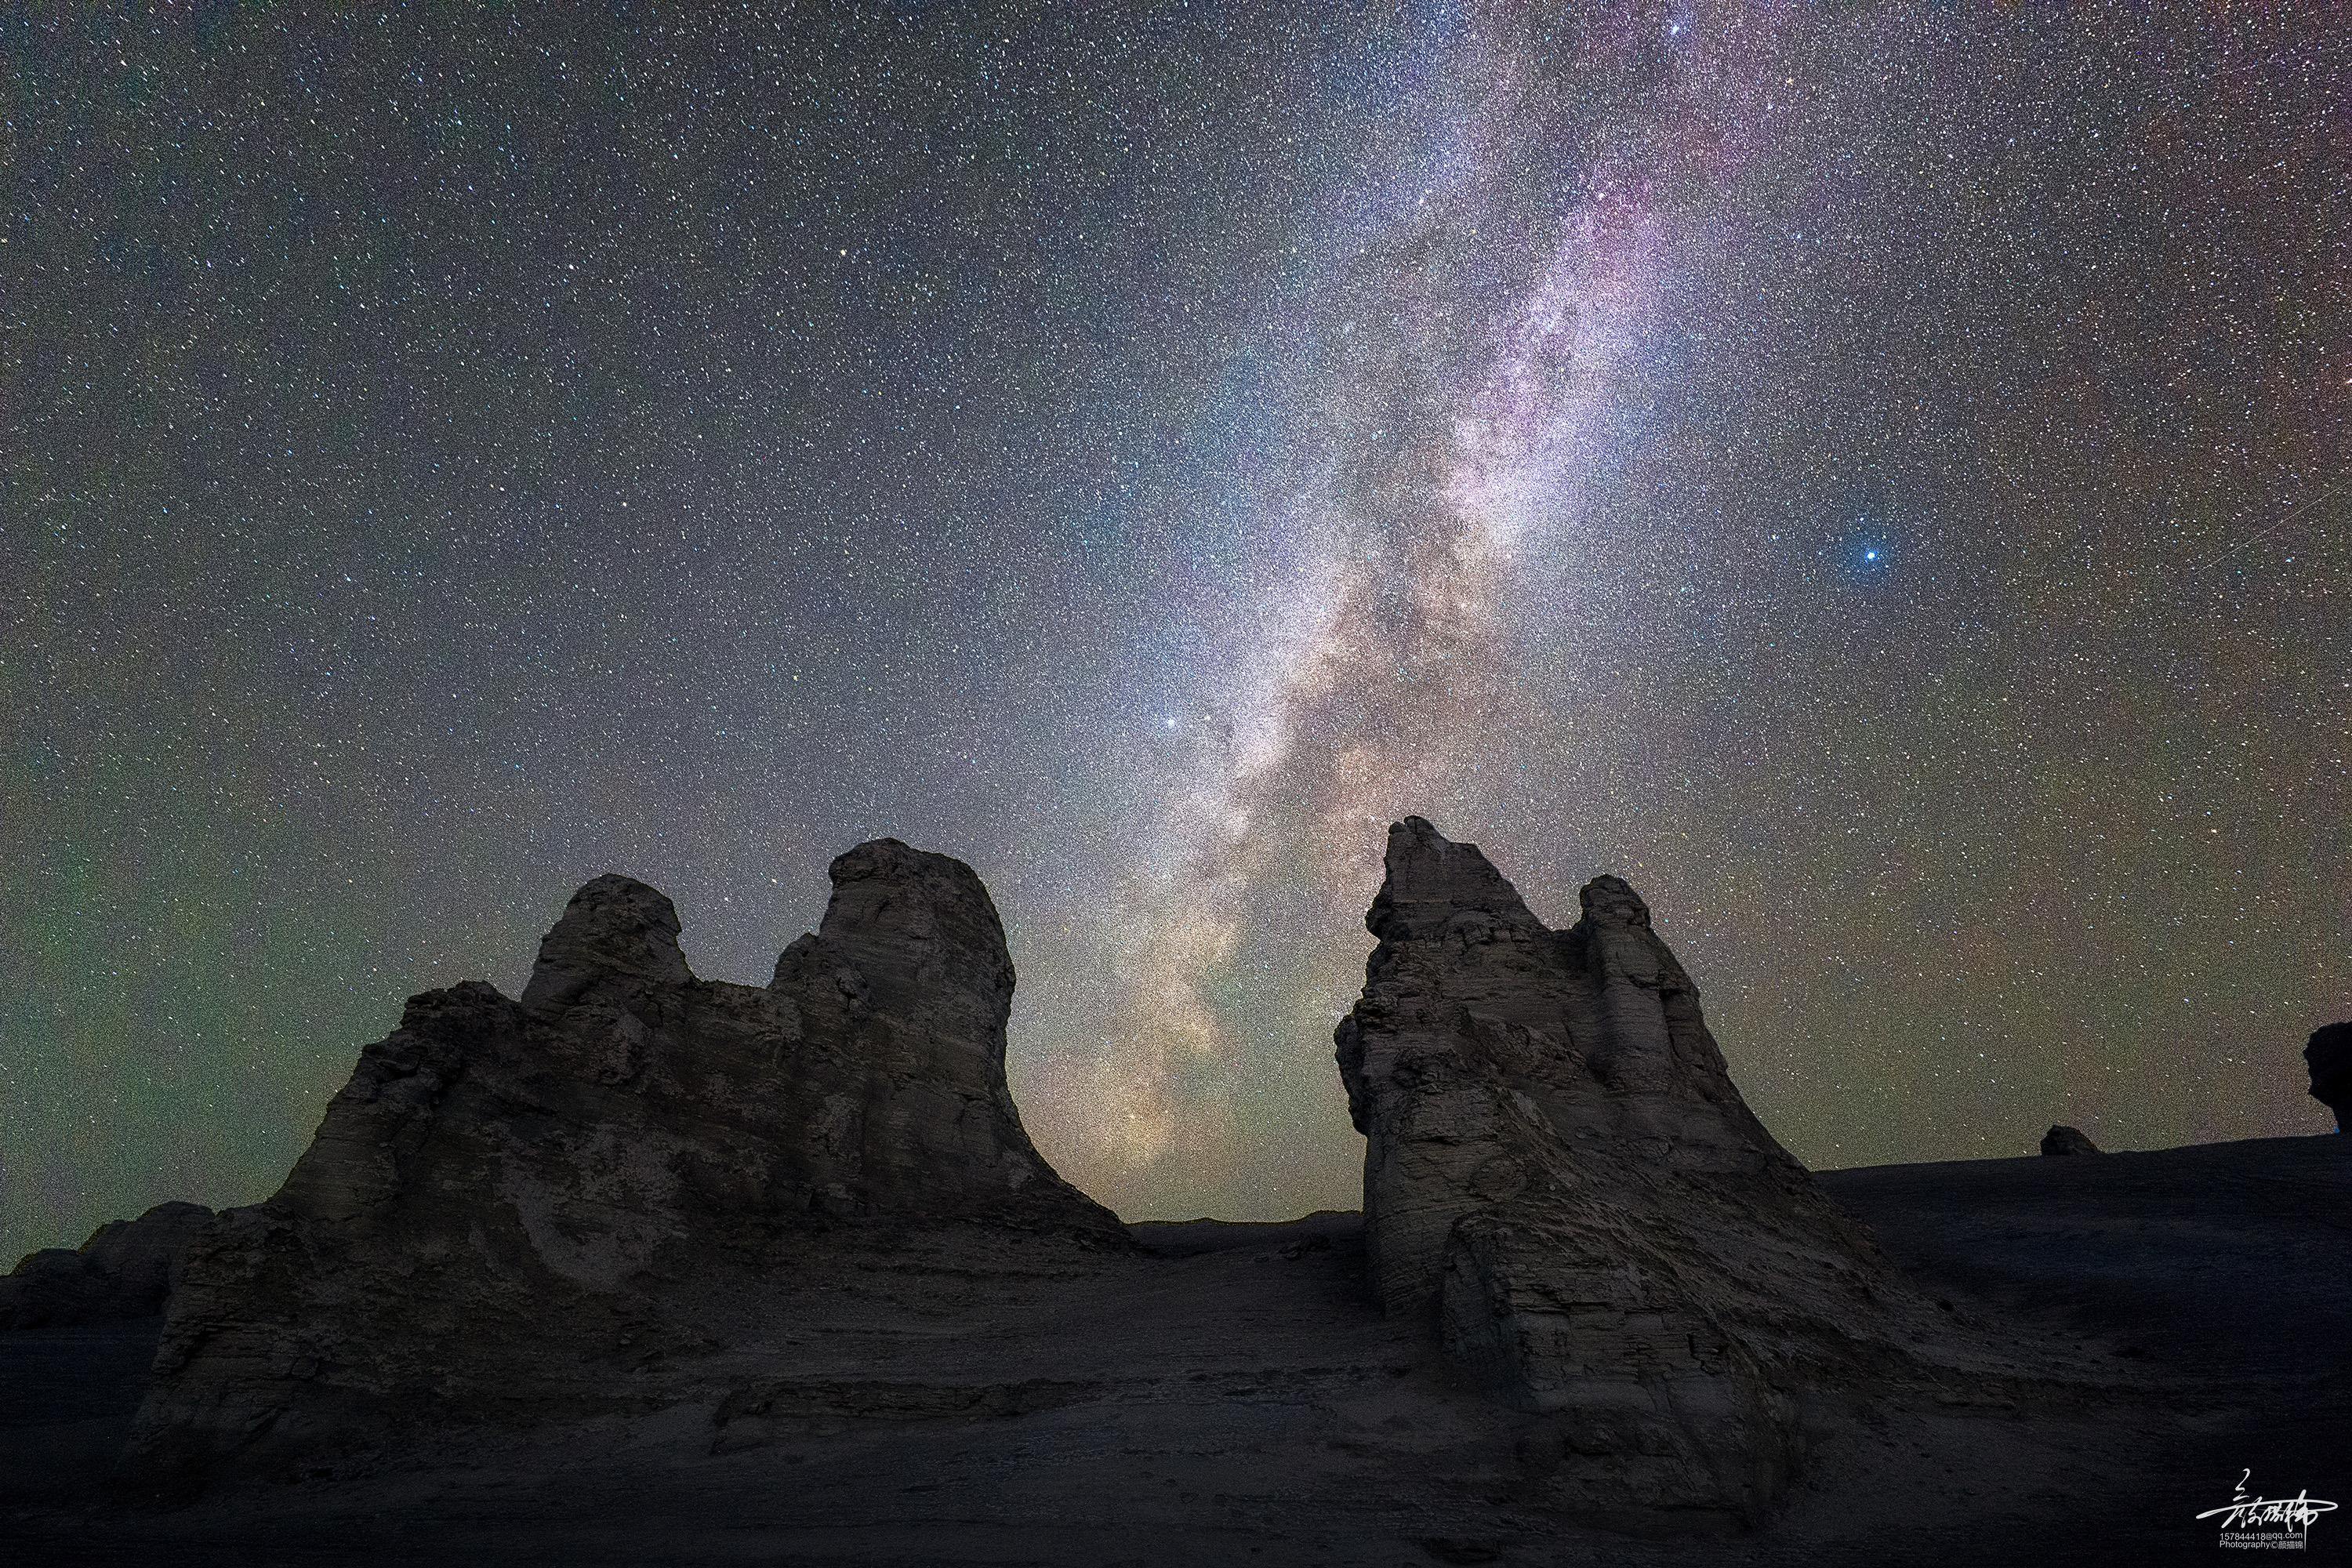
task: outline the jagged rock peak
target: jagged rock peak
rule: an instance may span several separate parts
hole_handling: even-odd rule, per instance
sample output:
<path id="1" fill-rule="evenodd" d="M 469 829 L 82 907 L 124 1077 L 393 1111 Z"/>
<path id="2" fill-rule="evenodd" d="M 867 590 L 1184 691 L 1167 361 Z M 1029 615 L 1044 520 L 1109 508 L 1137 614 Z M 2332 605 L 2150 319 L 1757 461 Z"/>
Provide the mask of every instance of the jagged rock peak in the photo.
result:
<path id="1" fill-rule="evenodd" d="M 827 872 L 835 890 L 824 918 L 824 935 L 846 935 L 848 928 L 901 932 L 919 940 L 951 940 L 975 954 L 993 956 L 1003 950 L 1003 930 L 991 898 L 977 874 L 964 862 L 943 854 L 916 849 L 893 837 L 864 842 L 833 859 Z"/>
<path id="2" fill-rule="evenodd" d="M 932 1005 L 956 1008 L 962 1026 L 1002 1032 L 1015 982 L 1000 918 L 986 889 L 969 866 L 949 856 L 914 849 L 896 839 L 883 838 L 860 845 L 834 859 L 828 869 L 834 890 L 818 933 L 800 939 L 780 957 L 772 987 L 786 987 L 804 973 L 820 945 L 827 962 L 849 968 L 868 1004 L 887 1006 L 915 987 L 929 988 Z"/>
<path id="3" fill-rule="evenodd" d="M 520 999 L 527 1009 L 541 1010 L 572 1005 L 604 980 L 674 986 L 694 979 L 679 946 L 680 922 L 671 900 L 660 891 L 631 878 L 608 873 L 592 879 L 574 893 L 559 920 L 542 939 L 536 964 Z"/>
<path id="4" fill-rule="evenodd" d="M 1510 883 L 1498 873 L 1475 844 L 1450 842 L 1427 819 L 1410 816 L 1389 828 L 1385 881 L 1366 916 L 1367 930 L 1383 941 L 1430 936 L 1471 929 L 1481 916 L 1512 931 L 1541 930 Z"/>
<path id="5" fill-rule="evenodd" d="M 1650 912 L 1644 900 L 1623 879 L 1604 873 L 1587 883 L 1580 891 L 1580 903 L 1584 918 L 1599 924 L 1619 925 L 1648 929 L 1651 925 Z"/>
<path id="6" fill-rule="evenodd" d="M 1582 918 L 1567 932 L 1547 930 L 1479 851 L 1412 817 L 1390 829 L 1386 880 L 1367 921 L 1377 937 L 1362 995 L 1334 1037 L 1352 1115 L 1367 1137 L 1364 1205 L 1370 1282 L 1391 1314 L 1419 1319 L 1503 1401 L 1555 1425 L 1552 1447 L 1596 1461 L 1579 1472 L 1618 1502 L 1751 1519 L 1793 1472 L 1797 1399 L 1815 1380 L 1853 1371 L 1871 1344 L 1899 1359 L 1941 1327 L 1744 1106 L 1700 1012 L 1697 989 L 1652 927 L 1648 907 L 1622 879 L 1597 877 L 1581 891 Z"/>

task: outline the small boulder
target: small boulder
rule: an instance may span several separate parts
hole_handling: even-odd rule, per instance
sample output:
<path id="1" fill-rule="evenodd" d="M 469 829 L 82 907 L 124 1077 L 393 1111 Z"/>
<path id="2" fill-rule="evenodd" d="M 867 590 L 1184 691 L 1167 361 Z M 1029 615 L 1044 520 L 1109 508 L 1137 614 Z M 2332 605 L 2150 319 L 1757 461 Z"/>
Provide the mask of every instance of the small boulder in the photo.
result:
<path id="1" fill-rule="evenodd" d="M 2325 1026 L 2312 1033 L 2303 1053 L 2310 1074 L 2309 1093 L 2335 1112 L 2339 1131 L 2346 1126 L 2348 1111 L 2352 1111 L 2352 1020 Z"/>
<path id="2" fill-rule="evenodd" d="M 2083 1131 L 2070 1125 L 2057 1124 L 2052 1126 L 2042 1138 L 2040 1145 L 2041 1154 L 2047 1156 L 2094 1155 L 2103 1152 Z"/>

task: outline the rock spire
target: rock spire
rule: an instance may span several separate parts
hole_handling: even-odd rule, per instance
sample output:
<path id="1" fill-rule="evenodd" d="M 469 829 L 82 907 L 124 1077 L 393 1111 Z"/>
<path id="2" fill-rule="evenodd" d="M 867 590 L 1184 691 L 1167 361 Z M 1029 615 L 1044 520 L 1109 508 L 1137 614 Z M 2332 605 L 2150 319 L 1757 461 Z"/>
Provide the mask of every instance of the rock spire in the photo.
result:
<path id="1" fill-rule="evenodd" d="M 1603 875 L 1583 887 L 1580 920 L 1564 932 L 1545 928 L 1481 852 L 1413 816 L 1390 829 L 1384 883 L 1366 920 L 1377 939 L 1361 997 L 1336 1036 L 1352 1119 L 1367 1138 L 1364 1202 L 1371 1286 L 1392 1315 L 1419 1315 L 1496 1398 L 1531 1415 L 1602 1490 L 1632 1507 L 1752 1519 L 1785 1484 L 1797 1463 L 1799 1401 L 1819 1382 L 1901 1363 L 1906 1346 L 1939 1329 L 1934 1309 L 1916 1297 L 1747 1109 L 1701 1014 L 1698 990 L 1654 928 L 1647 906 L 1623 879 Z"/>

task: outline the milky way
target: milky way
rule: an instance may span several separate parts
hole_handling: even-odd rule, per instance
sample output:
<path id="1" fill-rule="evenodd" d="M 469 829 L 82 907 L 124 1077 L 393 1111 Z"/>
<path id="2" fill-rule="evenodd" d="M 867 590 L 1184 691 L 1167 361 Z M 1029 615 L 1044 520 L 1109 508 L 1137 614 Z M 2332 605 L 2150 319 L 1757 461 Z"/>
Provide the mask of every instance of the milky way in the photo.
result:
<path id="1" fill-rule="evenodd" d="M 1385 824 L 1410 811 L 1484 846 L 1553 921 L 1597 871 L 1631 877 L 1700 984 L 1737 1080 L 1776 1134 L 1813 1164 L 2024 1153 L 2058 1120 L 2117 1147 L 2323 1129 L 2294 1055 L 2310 1027 L 2352 1013 L 2352 574 L 2344 455 L 2352 388 L 2352 47 L 2325 17 L 1917 16 L 1902 8 L 1426 8 L 1387 18 L 1153 7 L 1047 16 L 917 6 L 635 21 L 510 12 L 465 29 L 276 9 L 128 22 L 59 14 L 6 23 L 9 202 L 0 219 L 0 1243 L 53 1243 L 164 1196 L 244 1202 L 266 1193 L 405 992 L 480 974 L 511 989 L 572 885 L 617 868 L 671 892 L 698 973 L 753 981 L 820 911 L 829 857 L 881 833 L 967 858 L 996 894 L 1020 969 L 1009 1071 L 1045 1152 L 1124 1214 L 1273 1215 L 1354 1203 L 1360 1154 L 1330 1061 L 1330 1028 L 1359 984 Z"/>
<path id="2" fill-rule="evenodd" d="M 1680 89 L 1713 63 L 1666 72 L 1634 107 L 1580 116 L 1581 88 L 1637 73 L 1660 41 L 1646 22 L 1552 39 L 1498 14 L 1443 37 L 1431 50 L 1427 145 L 1401 148 L 1396 165 L 1366 171 L 1368 216 L 1326 239 L 1332 275 L 1317 293 L 1313 326 L 1326 340 L 1316 441 L 1293 451 L 1296 489 L 1282 500 L 1301 559 L 1296 580 L 1255 602 L 1266 623 L 1222 682 L 1204 683 L 1165 724 L 1204 731 L 1198 755 L 1167 803 L 1151 853 L 1117 909 L 1118 946 L 1099 1027 L 1103 1047 L 1047 1075 L 1039 1119 L 1082 1177 L 1138 1206 L 1165 1201 L 1194 1163 L 1245 1182 L 1260 1152 L 1231 1102 L 1254 1088 L 1231 1064 L 1318 1037 L 1361 972 L 1360 918 L 1390 820 L 1461 798 L 1462 775 L 1499 761 L 1535 721 L 1505 679 L 1516 646 L 1504 597 L 1530 530 L 1571 542 L 1586 503 L 1596 429 L 1622 358 L 1640 350 L 1669 247 L 1656 191 L 1696 186 L 1689 167 L 1727 138 Z M 1530 64 L 1547 45 L 1574 68 L 1538 78 Z M 1546 597 L 1548 615 L 1574 614 L 1574 591 Z M 1344 1194 L 1344 1173 L 1315 1195 Z"/>

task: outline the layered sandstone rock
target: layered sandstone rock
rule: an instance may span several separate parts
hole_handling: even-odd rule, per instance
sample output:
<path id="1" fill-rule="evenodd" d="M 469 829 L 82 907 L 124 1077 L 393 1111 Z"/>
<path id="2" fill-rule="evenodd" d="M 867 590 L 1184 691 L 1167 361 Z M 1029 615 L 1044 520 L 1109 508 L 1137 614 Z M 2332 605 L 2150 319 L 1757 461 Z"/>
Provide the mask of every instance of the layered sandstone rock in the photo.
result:
<path id="1" fill-rule="evenodd" d="M 1646 906 L 1623 880 L 1601 876 L 1582 889 L 1582 918 L 1568 931 L 1547 930 L 1474 845 L 1451 843 L 1424 820 L 1411 817 L 1390 830 L 1385 882 L 1366 920 L 1378 941 L 1360 1000 L 1336 1035 L 1352 1119 L 1368 1138 L 1364 1200 L 1370 1282 L 1391 1314 L 1422 1314 L 1449 1350 L 1504 1402 L 1542 1418 L 1535 1439 L 1570 1459 L 1591 1490 L 1636 1509 L 1752 1518 L 1784 1485 L 1798 1461 L 1798 1403 L 1814 1387 L 1891 1372 L 1941 1325 L 1745 1107 L 1701 1016 L 1696 988 L 1653 929 Z"/>
<path id="2" fill-rule="evenodd" d="M 1005 1088 L 1003 1031 L 1014 979 L 992 902 L 962 863 L 881 839 L 833 862 L 834 896 L 819 931 L 793 942 L 766 988 L 698 981 L 687 967 L 670 900 L 646 884 L 610 875 L 583 886 L 546 938 L 520 1001 L 478 982 L 413 997 L 394 1034 L 368 1048 L 281 1190 L 263 1205 L 231 1212 L 196 1245 L 172 1312 L 133 1452 L 151 1473 L 182 1472 L 239 1451 L 279 1460 L 410 1421 L 532 1421 L 679 1396 L 748 1325 L 772 1323 L 791 1270 L 818 1251 L 886 1253 L 908 1267 L 946 1247 L 961 1269 L 1020 1267 L 1127 1243 L 1116 1218 L 1060 1180 L 1029 1143 Z"/>
<path id="3" fill-rule="evenodd" d="M 61 1327 L 150 1316 L 161 1312 L 182 1273 L 184 1256 L 194 1237 L 216 1217 L 211 1210 L 191 1203 L 171 1202 L 152 1206 L 135 1220 L 111 1222 L 99 1228 L 79 1249 L 49 1248 L 28 1254 L 0 1284 L 0 1329 Z"/>

